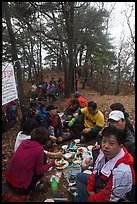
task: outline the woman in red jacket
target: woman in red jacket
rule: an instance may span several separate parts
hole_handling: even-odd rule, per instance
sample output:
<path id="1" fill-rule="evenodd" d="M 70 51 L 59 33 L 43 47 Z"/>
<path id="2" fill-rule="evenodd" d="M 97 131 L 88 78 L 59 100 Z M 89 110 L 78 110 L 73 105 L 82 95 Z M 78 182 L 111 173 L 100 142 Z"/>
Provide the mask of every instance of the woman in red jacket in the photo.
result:
<path id="1" fill-rule="evenodd" d="M 134 188 L 135 182 L 135 173 L 133 167 L 134 160 L 132 156 L 128 153 L 126 149 L 123 145 L 123 139 L 122 132 L 115 127 L 106 127 L 102 132 L 102 150 L 96 160 L 93 171 L 90 175 L 82 173 L 78 173 L 76 178 L 77 180 L 77 191 L 78 195 L 74 199 L 75 202 L 117 202 L 125 197 L 124 196 Z"/>
<path id="2" fill-rule="evenodd" d="M 16 192 L 20 194 L 25 195 L 29 194 L 34 188 L 35 187 L 37 182 L 41 179 L 45 171 L 46 171 L 52 166 L 56 163 L 53 162 L 45 165 L 43 164 L 44 160 L 44 156 L 43 151 L 44 151 L 43 144 L 46 144 L 49 140 L 49 134 L 47 129 L 43 127 L 39 127 L 39 128 L 34 129 L 31 134 L 31 139 L 27 139 L 22 142 L 14 154 L 6 170 L 6 180 L 9 186 Z"/>

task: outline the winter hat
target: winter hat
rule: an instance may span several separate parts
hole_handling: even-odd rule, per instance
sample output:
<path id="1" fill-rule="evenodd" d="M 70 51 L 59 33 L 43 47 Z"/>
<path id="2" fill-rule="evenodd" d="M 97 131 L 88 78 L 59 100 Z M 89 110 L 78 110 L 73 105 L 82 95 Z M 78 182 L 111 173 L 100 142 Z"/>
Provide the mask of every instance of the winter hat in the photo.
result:
<path id="1" fill-rule="evenodd" d="M 74 97 L 77 98 L 80 96 L 80 92 L 76 91 L 75 90 Z"/>

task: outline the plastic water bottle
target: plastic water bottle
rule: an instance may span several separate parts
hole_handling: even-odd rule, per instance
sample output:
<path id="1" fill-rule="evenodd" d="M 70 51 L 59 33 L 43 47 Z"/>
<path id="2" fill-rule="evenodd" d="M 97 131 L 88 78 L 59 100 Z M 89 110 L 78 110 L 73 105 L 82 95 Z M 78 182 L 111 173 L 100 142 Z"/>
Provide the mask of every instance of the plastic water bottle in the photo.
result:
<path id="1" fill-rule="evenodd" d="M 69 128 L 70 127 L 75 123 L 76 119 L 77 118 L 72 118 L 68 124 Z"/>
<path id="2" fill-rule="evenodd" d="M 52 176 L 51 187 L 53 196 L 56 196 L 58 192 L 58 184 L 55 176 Z"/>
<path id="3" fill-rule="evenodd" d="M 50 135 L 55 136 L 54 129 L 54 127 L 53 126 L 49 126 L 48 131 L 49 129 Z"/>

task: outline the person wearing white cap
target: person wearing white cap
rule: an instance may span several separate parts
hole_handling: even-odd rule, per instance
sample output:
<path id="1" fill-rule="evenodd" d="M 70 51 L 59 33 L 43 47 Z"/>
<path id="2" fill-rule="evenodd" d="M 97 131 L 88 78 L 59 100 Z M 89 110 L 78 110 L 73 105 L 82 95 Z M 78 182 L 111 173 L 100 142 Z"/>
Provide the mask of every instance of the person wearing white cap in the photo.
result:
<path id="1" fill-rule="evenodd" d="M 111 111 L 108 118 L 108 125 L 110 126 L 114 126 L 119 129 L 123 131 L 123 135 L 124 145 L 130 154 L 134 157 L 135 157 L 135 133 L 130 130 L 126 125 L 126 122 L 125 117 L 122 111 L 116 110 L 112 111 Z M 96 151 L 98 152 L 101 147 L 100 142 L 101 144 L 101 138 L 103 137 L 99 136 L 97 138 L 98 145 L 94 145 L 92 149 L 94 160 L 96 159 L 97 155 Z"/>
<path id="2" fill-rule="evenodd" d="M 135 133 L 134 128 L 129 118 L 129 115 L 126 111 L 123 105 L 124 104 L 118 103 L 114 103 L 110 105 L 111 112 L 112 111 L 117 110 L 122 111 L 125 117 L 126 123 L 126 125 L 133 133 L 134 131 Z"/>
<path id="3" fill-rule="evenodd" d="M 116 111 L 112 111 L 109 115 L 109 121 L 111 119 L 115 121 L 119 121 L 121 119 L 125 119 L 123 112 L 118 110 L 114 110 Z"/>
<path id="4" fill-rule="evenodd" d="M 123 131 L 123 139 L 125 140 L 124 145 L 130 154 L 134 157 L 135 157 L 135 136 L 134 132 L 133 132 L 126 126 L 126 122 L 125 117 L 122 111 L 115 110 L 111 112 L 110 112 L 108 120 L 110 126 L 114 126 L 119 129 Z"/>

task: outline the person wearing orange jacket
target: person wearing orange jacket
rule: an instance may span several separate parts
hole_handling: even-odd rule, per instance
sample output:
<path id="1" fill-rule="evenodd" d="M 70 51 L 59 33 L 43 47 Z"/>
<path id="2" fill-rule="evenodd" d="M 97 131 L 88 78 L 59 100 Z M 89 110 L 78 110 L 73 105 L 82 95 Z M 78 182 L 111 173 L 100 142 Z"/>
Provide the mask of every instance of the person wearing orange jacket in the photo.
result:
<path id="1" fill-rule="evenodd" d="M 83 108 L 87 107 L 87 103 L 85 99 L 81 96 L 80 92 L 76 91 L 74 94 L 74 98 L 77 98 L 80 104 L 81 108 Z"/>

